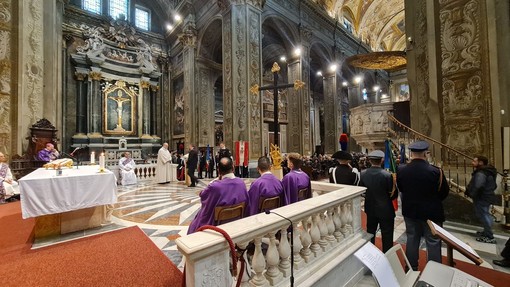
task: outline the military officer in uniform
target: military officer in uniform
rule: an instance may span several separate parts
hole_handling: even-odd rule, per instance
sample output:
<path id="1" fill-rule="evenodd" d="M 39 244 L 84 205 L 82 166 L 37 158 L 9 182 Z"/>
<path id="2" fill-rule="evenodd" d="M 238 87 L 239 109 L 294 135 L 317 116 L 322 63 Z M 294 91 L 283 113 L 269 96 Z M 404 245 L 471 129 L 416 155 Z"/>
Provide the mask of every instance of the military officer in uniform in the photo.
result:
<path id="1" fill-rule="evenodd" d="M 365 198 L 365 203 L 364 208 L 367 215 L 367 232 L 373 235 L 371 242 L 375 244 L 375 237 L 378 225 L 380 226 L 382 238 L 382 250 L 385 254 L 393 245 L 393 238 L 395 211 L 392 202 L 393 199 L 397 198 L 398 193 L 395 187 L 392 174 L 381 167 L 385 154 L 380 150 L 375 150 L 369 153 L 367 157 L 371 164 L 371 167 L 361 172 L 360 186 L 367 187 Z"/>
<path id="2" fill-rule="evenodd" d="M 418 265 L 419 249 L 421 237 L 425 238 L 427 250 L 427 261 L 431 260 L 441 263 L 441 240 L 433 236 L 427 222 L 428 219 L 441 226 L 445 219 L 444 211 L 442 202 L 447 196 L 449 192 L 449 187 L 443 172 L 440 168 L 429 164 L 427 160 L 427 155 L 429 144 L 425 141 L 417 141 L 410 144 L 409 148 L 411 152 L 411 161 L 407 164 L 399 167 L 397 174 L 397 185 L 401 194 L 402 212 L 405 221 L 407 238 L 406 255 L 413 269 L 418 271 Z"/>
<path id="3" fill-rule="evenodd" d="M 359 185 L 359 171 L 355 168 L 354 168 L 349 164 L 352 162 L 353 158 L 351 154 L 345 151 L 336 151 L 332 156 L 332 158 L 337 159 L 338 165 L 330 170 L 330 183 L 342 184 L 353 185 Z"/>

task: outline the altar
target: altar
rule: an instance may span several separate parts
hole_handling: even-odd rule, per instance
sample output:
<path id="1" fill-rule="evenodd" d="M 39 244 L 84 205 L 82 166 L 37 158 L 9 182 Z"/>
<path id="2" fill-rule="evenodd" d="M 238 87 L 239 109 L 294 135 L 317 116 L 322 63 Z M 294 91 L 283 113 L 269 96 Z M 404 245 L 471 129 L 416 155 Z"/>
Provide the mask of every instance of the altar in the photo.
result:
<path id="1" fill-rule="evenodd" d="M 108 170 L 99 174 L 99 166 L 81 166 L 77 168 L 62 168 L 62 175 L 57 175 L 57 170 L 40 168 L 19 180 L 22 215 L 23 219 L 36 217 L 35 235 L 36 238 L 67 233 L 99 226 L 105 222 L 108 213 L 107 206 L 117 202 L 115 174 Z"/>

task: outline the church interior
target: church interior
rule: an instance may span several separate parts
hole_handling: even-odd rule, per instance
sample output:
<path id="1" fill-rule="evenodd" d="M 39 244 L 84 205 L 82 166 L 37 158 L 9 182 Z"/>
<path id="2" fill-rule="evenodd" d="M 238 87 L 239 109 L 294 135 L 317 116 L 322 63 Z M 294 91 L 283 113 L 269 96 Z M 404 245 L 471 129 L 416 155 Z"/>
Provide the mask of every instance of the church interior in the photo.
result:
<path id="1" fill-rule="evenodd" d="M 18 0 L 0 0 L 0 151 L 19 185 L 22 197 L 0 205 L 0 279 L 1 286 L 180 286 L 183 279 L 190 286 L 228 286 L 237 282 L 244 286 L 294 286 L 334 286 L 378 286 L 367 268 L 354 254 L 368 241 L 362 187 L 329 184 L 327 162 L 339 149 L 351 153 L 360 171 L 368 153 L 380 149 L 401 162 L 407 159 L 411 142 L 422 140 L 429 142 L 428 162 L 442 169 L 451 191 L 443 203 L 446 217 L 443 227 L 450 237 L 442 241 L 443 264 L 453 266 L 490 284 L 481 286 L 505 286 L 510 278 L 510 268 L 495 265 L 510 235 L 510 196 L 508 174 L 510 167 L 510 80 L 510 2 L 506 0 Z M 304 171 L 311 177 L 312 198 L 275 209 L 277 214 L 258 214 L 221 225 L 239 248 L 253 247 L 244 279 L 232 278 L 229 247 L 222 235 L 207 230 L 187 235 L 188 227 L 202 206 L 200 194 L 213 180 L 198 170 L 199 181 L 195 187 L 173 177 L 167 185 L 158 183 L 158 153 L 165 142 L 174 156 L 188 154 L 190 144 L 214 159 L 222 143 L 229 149 L 248 189 L 257 176 L 257 160 L 264 155 L 298 153 L 304 157 Z M 474 235 L 482 226 L 475 215 L 472 200 L 465 196 L 473 171 L 472 160 L 483 155 L 498 172 L 497 201 L 491 207 L 495 245 L 476 241 Z M 55 175 L 36 155 L 51 142 L 59 152 L 63 165 Z M 36 172 L 50 180 L 71 176 L 83 177 L 75 182 L 68 180 L 61 195 L 52 181 L 29 190 L 22 185 L 37 182 Z M 396 211 L 393 242 L 406 247 L 406 225 L 400 208 Z M 136 185 L 122 185 L 120 181 L 126 152 L 132 159 Z M 73 197 L 87 196 L 88 189 L 98 204 L 80 206 Z M 420 243 L 420 272 L 426 267 L 425 242 Z M 63 213 L 54 208 L 71 201 Z M 37 212 L 37 206 L 46 206 L 52 212 Z M 381 234 L 377 234 L 376 246 L 381 247 Z M 414 286 L 399 279 L 400 286 Z M 40 198 L 29 201 L 29 193 Z"/>

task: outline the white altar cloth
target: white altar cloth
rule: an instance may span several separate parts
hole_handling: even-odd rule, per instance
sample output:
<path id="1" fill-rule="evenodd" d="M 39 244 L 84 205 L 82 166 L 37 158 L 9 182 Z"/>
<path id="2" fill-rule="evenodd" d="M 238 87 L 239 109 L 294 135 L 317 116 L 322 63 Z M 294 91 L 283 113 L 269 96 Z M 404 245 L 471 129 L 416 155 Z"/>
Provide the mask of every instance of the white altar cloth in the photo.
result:
<path id="1" fill-rule="evenodd" d="M 70 169 L 62 168 L 62 175 L 57 176 L 55 170 L 51 169 L 40 168 L 22 178 L 18 181 L 20 189 L 22 216 L 24 219 L 44 215 L 53 214 L 82 209 L 102 205 L 113 204 L 117 202 L 117 197 L 116 190 L 117 188 L 115 176 L 111 171 L 107 170 L 103 173 L 99 173 L 99 166 L 80 166 L 79 169 L 74 168 Z"/>

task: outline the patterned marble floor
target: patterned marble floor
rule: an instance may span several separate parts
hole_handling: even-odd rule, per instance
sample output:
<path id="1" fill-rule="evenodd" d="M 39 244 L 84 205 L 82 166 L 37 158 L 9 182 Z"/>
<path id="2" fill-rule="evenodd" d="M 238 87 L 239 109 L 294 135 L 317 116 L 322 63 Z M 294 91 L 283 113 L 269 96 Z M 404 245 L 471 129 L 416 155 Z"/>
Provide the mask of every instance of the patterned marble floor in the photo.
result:
<path id="1" fill-rule="evenodd" d="M 186 235 L 188 226 L 200 207 L 199 193 L 210 180 L 202 180 L 195 188 L 186 187 L 183 182 L 165 184 L 161 185 L 149 182 L 144 182 L 131 186 L 118 186 L 118 202 L 112 216 L 112 224 L 103 227 L 66 235 L 44 242 L 35 242 L 33 248 L 39 248 L 47 245 L 93 235 L 135 225 L 139 226 L 154 243 L 173 262 L 177 265 L 181 262 L 182 257 L 175 244 L 175 238 Z M 481 227 L 470 225 L 466 225 L 453 222 L 445 222 L 444 228 L 458 238 L 472 247 L 485 261 L 482 266 L 510 273 L 510 269 L 492 265 L 492 260 L 500 258 L 499 254 L 503 248 L 507 239 L 510 234 L 497 227 L 499 223 L 495 223 L 495 236 L 498 244 L 491 244 L 476 242 L 474 234 Z M 403 218 L 399 211 L 395 220 L 394 241 L 404 245 L 406 241 L 405 226 Z M 459 260 L 468 261 L 465 257 L 454 251 L 454 257 Z M 444 246 L 442 255 L 446 255 L 446 247 Z M 425 249 L 425 243 L 422 242 L 421 248 Z"/>

